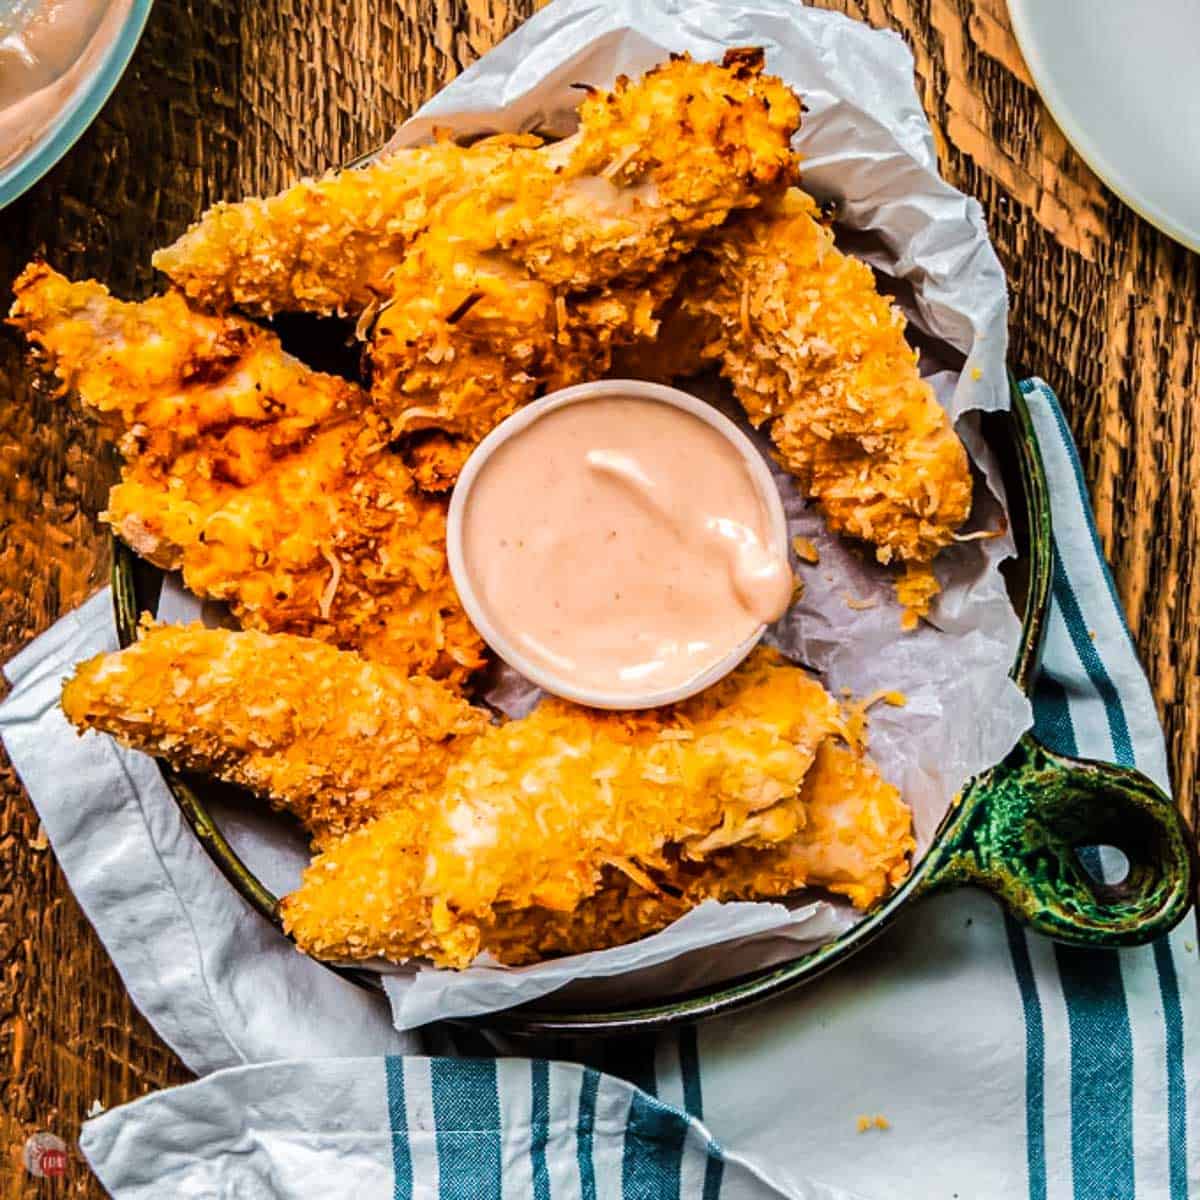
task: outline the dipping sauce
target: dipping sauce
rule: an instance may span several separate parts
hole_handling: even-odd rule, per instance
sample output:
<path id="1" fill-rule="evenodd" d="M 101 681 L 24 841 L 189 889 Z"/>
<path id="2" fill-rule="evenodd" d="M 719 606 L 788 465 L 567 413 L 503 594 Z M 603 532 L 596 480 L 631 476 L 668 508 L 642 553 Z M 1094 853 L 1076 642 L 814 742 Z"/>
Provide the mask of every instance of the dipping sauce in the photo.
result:
<path id="1" fill-rule="evenodd" d="M 636 699 L 679 688 L 703 675 L 786 610 L 794 588 L 781 532 L 775 529 L 761 487 L 736 444 L 703 419 L 663 401 L 606 394 L 553 407 L 500 444 L 482 464 L 472 482 L 462 512 L 462 562 L 476 599 L 496 631 L 541 671 L 574 687 Z"/>

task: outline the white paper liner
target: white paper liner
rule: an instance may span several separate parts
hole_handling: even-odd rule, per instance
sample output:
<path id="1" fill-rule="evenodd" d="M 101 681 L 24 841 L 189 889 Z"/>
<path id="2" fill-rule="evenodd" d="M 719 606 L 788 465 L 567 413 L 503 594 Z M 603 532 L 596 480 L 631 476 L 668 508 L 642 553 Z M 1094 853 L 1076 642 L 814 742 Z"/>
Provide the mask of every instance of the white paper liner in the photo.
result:
<path id="1" fill-rule="evenodd" d="M 677 51 L 716 60 L 731 46 L 762 45 L 769 68 L 800 92 L 808 109 L 796 145 L 804 157 L 803 184 L 819 198 L 837 203 L 839 240 L 871 263 L 924 337 L 922 368 L 958 425 L 979 472 L 971 529 L 1007 528 L 999 477 L 968 413 L 1007 408 L 1005 283 L 977 204 L 938 178 L 930 131 L 912 85 L 912 59 L 898 36 L 784 0 L 758 0 L 737 5 L 676 0 L 557 0 L 448 86 L 399 131 L 393 145 L 420 143 L 439 125 L 463 134 L 536 127 L 569 133 L 578 96 L 571 84 L 609 85 L 619 71 L 635 76 Z M 786 654 L 818 671 L 827 688 L 865 696 L 887 688 L 905 694 L 905 707 L 876 706 L 871 713 L 871 755 L 911 805 L 921 854 L 956 793 L 970 777 L 1002 758 L 1032 721 L 1028 702 L 1008 677 L 1021 634 L 997 565 L 1014 552 L 1010 536 L 962 544 L 941 555 L 936 568 L 944 589 L 928 623 L 902 634 L 892 574 L 832 535 L 776 467 L 792 533 L 810 539 L 820 552 L 818 565 L 794 564 L 805 585 L 803 596 L 769 636 Z M 705 904 L 662 932 L 632 945 L 516 969 L 481 962 L 460 973 L 424 967 L 382 969 L 398 1029 L 501 1009 L 567 988 L 572 1003 L 648 1000 L 719 981 L 794 956 L 845 930 L 858 918 L 846 903 L 801 898 L 791 903 Z M 294 887 L 306 855 L 297 829 L 267 820 L 230 816 L 223 825 L 235 849 L 278 892 Z M 496 672 L 487 698 L 515 716 L 537 699 L 531 686 L 506 670 Z M 196 619 L 200 605 L 169 580 L 159 611 L 161 619 Z M 694 388 L 736 417 L 737 407 L 713 380 Z"/>

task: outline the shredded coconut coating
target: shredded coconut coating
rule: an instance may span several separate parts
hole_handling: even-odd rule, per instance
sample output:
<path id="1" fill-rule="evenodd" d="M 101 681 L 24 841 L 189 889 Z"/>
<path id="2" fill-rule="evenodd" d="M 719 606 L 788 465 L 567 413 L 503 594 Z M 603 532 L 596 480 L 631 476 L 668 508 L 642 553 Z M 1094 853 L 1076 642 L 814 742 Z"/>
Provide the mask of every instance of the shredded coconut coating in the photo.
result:
<path id="1" fill-rule="evenodd" d="M 155 466 L 168 466 L 183 452 L 201 445 L 209 457 L 208 472 L 214 483 L 244 484 L 254 478 L 269 460 L 302 444 L 314 427 L 363 410 L 362 390 L 346 380 L 316 372 L 282 350 L 274 334 L 240 317 L 201 314 L 176 291 L 135 304 L 118 300 L 98 281 L 72 282 L 40 260 L 29 264 L 14 283 L 15 300 L 8 318 L 45 357 L 65 391 L 77 391 L 86 407 L 126 440 L 122 452 Z"/>
<path id="2" fill-rule="evenodd" d="M 451 229 L 476 250 L 499 248 L 548 283 L 577 290 L 638 274 L 677 258 L 737 209 L 750 208 L 794 180 L 795 167 L 789 144 L 800 123 L 800 100 L 779 79 L 764 74 L 761 49 L 730 50 L 721 65 L 677 56 L 633 80 L 620 76 L 611 90 L 592 89 L 579 108 L 579 131 L 567 141 L 538 151 L 519 150 L 472 195 L 450 195 L 430 227 Z"/>
<path id="3" fill-rule="evenodd" d="M 680 306 L 665 337 L 668 345 L 699 350 L 699 358 L 718 361 L 753 424 L 768 427 L 783 462 L 822 509 L 832 531 L 874 544 L 878 561 L 925 564 L 950 542 L 970 511 L 972 486 L 967 454 L 931 389 L 918 375 L 916 352 L 905 342 L 903 314 L 878 292 L 869 267 L 838 250 L 811 197 L 794 187 L 780 200 L 730 221 L 693 259 Z M 930 570 L 909 574 L 926 582 L 907 591 L 915 611 L 922 614 L 938 588 Z"/>
<path id="4" fill-rule="evenodd" d="M 551 390 L 606 374 L 615 348 L 656 337 L 658 311 L 678 286 L 678 258 L 736 209 L 750 207 L 784 185 L 795 171 L 788 142 L 799 121 L 799 101 L 779 81 L 763 75 L 760 52 L 732 53 L 722 65 L 677 58 L 633 82 L 622 77 L 610 92 L 592 92 L 580 107 L 580 131 L 556 147 L 517 151 L 476 188 L 445 197 L 394 273 L 390 300 L 381 312 L 371 336 L 372 398 L 399 433 L 436 426 L 470 446 L 523 404 Z M 433 479 L 445 477 L 445 459 L 428 460 Z"/>
<path id="5" fill-rule="evenodd" d="M 330 839 L 439 785 L 453 757 L 487 725 L 486 716 L 444 686 L 426 678 L 410 677 L 311 639 L 190 626 L 145 627 L 138 641 L 122 651 L 98 656 L 80 665 L 63 689 L 62 707 L 76 728 L 104 730 L 127 746 L 165 758 L 180 769 L 205 771 L 249 789 L 300 818 L 318 841 Z"/>
<path id="6" fill-rule="evenodd" d="M 431 208 L 448 193 L 475 185 L 505 161 L 515 147 L 535 147 L 539 138 L 500 135 L 464 148 L 444 139 L 429 146 L 392 151 L 363 167 L 331 172 L 318 179 L 303 179 L 277 196 L 217 204 L 174 243 L 154 254 L 153 264 L 200 305 L 218 308 L 237 306 L 251 313 L 270 315 L 279 311 L 305 311 L 324 315 L 357 313 L 388 294 L 387 279 L 414 237 L 425 227 Z"/>
<path id="7" fill-rule="evenodd" d="M 413 823 L 411 810 L 386 815 L 327 849 L 310 867 L 299 890 L 283 902 L 285 922 L 303 949 L 325 958 L 429 956 L 442 965 L 463 966 L 477 954 L 497 913 L 537 908 L 569 913 L 601 887 L 607 867 L 642 881 L 680 861 L 701 860 L 734 846 L 771 846 L 795 836 L 806 816 L 794 799 L 821 742 L 842 727 L 838 704 L 809 675 L 762 649 L 725 680 L 688 701 L 651 713 L 602 713 L 547 699 L 527 718 L 489 729 L 466 749 L 426 801 L 427 821 Z"/>
<path id="8" fill-rule="evenodd" d="M 303 949 L 326 958 L 428 958 L 444 966 L 463 967 L 483 949 L 511 962 L 616 945 L 663 927 L 705 899 L 778 898 L 805 887 L 825 887 L 866 908 L 903 880 L 913 845 L 909 811 L 862 753 L 836 702 L 804 672 L 762 649 L 726 680 L 687 702 L 651 713 L 601 713 L 550 699 L 527 718 L 496 727 L 447 687 L 301 637 L 147 623 L 134 646 L 83 663 L 63 689 L 63 711 L 77 728 L 109 732 L 124 744 L 250 789 L 305 822 L 321 852 L 283 907 L 285 922 Z"/>
<path id="9" fill-rule="evenodd" d="M 418 493 L 401 458 L 389 450 L 361 387 L 312 370 L 283 352 L 276 337 L 242 318 L 201 314 L 174 293 L 137 304 L 117 301 L 97 282 L 73 283 L 37 262 L 19 277 L 11 320 L 43 352 L 62 384 L 104 419 L 125 457 L 122 479 L 111 491 L 105 519 L 136 552 L 167 569 L 180 569 L 195 594 L 228 602 L 239 621 L 250 628 L 310 635 L 407 669 L 461 683 L 482 662 L 482 643 L 461 609 L 445 559 L 445 505 Z"/>
<path id="10" fill-rule="evenodd" d="M 592 90 L 580 106 L 580 131 L 562 143 L 543 148 L 536 137 L 500 135 L 463 148 L 448 141 L 391 153 L 372 164 L 300 182 L 275 197 L 217 205 L 174 244 L 156 253 L 153 263 L 194 299 L 213 307 L 239 306 L 262 315 L 285 310 L 357 313 L 390 296 L 389 278 L 416 237 L 426 228 L 441 228 L 464 240 L 464 252 L 501 248 L 545 282 L 584 289 L 676 257 L 736 208 L 758 203 L 763 190 L 785 182 L 792 168 L 787 143 L 800 122 L 800 101 L 778 80 L 762 74 L 762 51 L 731 51 L 722 65 L 676 58 L 632 82 L 622 76 L 611 91 Z"/>
<path id="11" fill-rule="evenodd" d="M 433 428 L 447 432 L 465 452 L 513 411 L 546 392 L 605 375 L 614 347 L 654 336 L 658 327 L 656 312 L 675 288 L 679 273 L 669 268 L 651 275 L 644 283 L 607 286 L 586 294 L 566 295 L 509 264 L 481 255 L 465 258 L 459 245 L 431 234 L 419 240 L 395 277 L 393 302 L 379 316 L 371 344 L 371 393 L 377 410 L 398 434 Z M 457 476 L 452 456 L 442 453 L 435 466 L 444 488 Z"/>
<path id="12" fill-rule="evenodd" d="M 911 813 L 897 789 L 881 777 L 876 766 L 859 752 L 831 738 L 823 741 L 797 795 L 803 818 L 797 833 L 777 845 L 763 848 L 737 847 L 696 862 L 676 859 L 654 877 L 649 889 L 610 868 L 599 891 L 568 914 L 542 909 L 499 913 L 485 937 L 486 949 L 501 961 L 516 965 L 623 944 L 662 929 L 705 900 L 727 901 L 783 898 L 804 888 L 819 888 L 848 897 L 858 909 L 867 909 L 887 895 L 908 876 L 913 849 Z"/>

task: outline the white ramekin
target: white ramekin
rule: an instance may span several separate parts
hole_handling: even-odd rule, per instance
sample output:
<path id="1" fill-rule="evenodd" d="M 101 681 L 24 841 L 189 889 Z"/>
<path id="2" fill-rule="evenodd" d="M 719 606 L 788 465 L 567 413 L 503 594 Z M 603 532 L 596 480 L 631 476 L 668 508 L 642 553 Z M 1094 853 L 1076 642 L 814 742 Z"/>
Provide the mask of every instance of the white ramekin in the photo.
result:
<path id="1" fill-rule="evenodd" d="M 463 520 L 475 480 L 490 456 L 502 445 L 548 413 L 565 406 L 602 397 L 646 399 L 667 404 L 699 418 L 723 436 L 743 458 L 765 506 L 773 539 L 783 559 L 788 560 L 787 526 L 782 501 L 766 463 L 747 436 L 713 406 L 673 387 L 642 381 L 615 379 L 580 384 L 556 391 L 516 412 L 491 431 L 470 455 L 453 490 L 448 515 L 447 542 L 449 564 L 454 584 L 468 617 L 489 646 L 510 666 L 549 693 L 581 704 L 604 709 L 642 709 L 668 704 L 688 697 L 713 684 L 742 662 L 762 637 L 766 625 L 762 625 L 709 668 L 680 686 L 636 696 L 577 686 L 534 663 L 494 626 L 474 587 L 463 553 Z"/>

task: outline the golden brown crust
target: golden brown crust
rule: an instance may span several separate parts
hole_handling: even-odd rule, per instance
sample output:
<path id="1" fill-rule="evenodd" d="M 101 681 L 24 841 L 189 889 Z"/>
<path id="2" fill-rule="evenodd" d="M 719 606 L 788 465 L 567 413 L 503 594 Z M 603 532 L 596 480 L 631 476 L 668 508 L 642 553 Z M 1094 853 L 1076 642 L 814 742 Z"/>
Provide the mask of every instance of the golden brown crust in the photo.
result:
<path id="1" fill-rule="evenodd" d="M 484 946 L 495 922 L 541 921 L 540 910 L 571 914 L 601 888 L 614 870 L 636 880 L 669 878 L 674 867 L 752 848 L 778 847 L 803 834 L 807 816 L 796 795 L 823 741 L 841 729 L 841 713 L 832 699 L 803 672 L 762 649 L 722 683 L 674 707 L 647 713 L 601 713 L 547 700 L 527 718 L 489 729 L 465 750 L 427 801 L 424 822 L 411 809 L 386 815 L 329 847 L 306 873 L 301 889 L 284 901 L 284 920 L 303 949 L 326 958 L 430 956 L 442 965 L 463 966 Z"/>
<path id="2" fill-rule="evenodd" d="M 795 187 L 763 208 L 734 218 L 696 254 L 678 308 L 667 323 L 666 340 L 679 349 L 673 361 L 686 363 L 690 354 L 719 364 L 753 423 L 768 427 L 784 464 L 819 504 L 834 532 L 873 543 L 879 562 L 927 563 L 950 542 L 970 512 L 972 484 L 966 452 L 928 384 L 919 377 L 915 351 L 905 342 L 903 315 L 878 292 L 869 267 L 837 249 L 812 197 Z M 913 612 L 925 612 L 938 586 L 928 569 L 907 589 Z"/>
<path id="3" fill-rule="evenodd" d="M 371 340 L 372 396 L 376 409 L 399 435 L 434 427 L 451 435 L 462 458 L 497 424 L 521 406 L 550 391 L 605 375 L 615 346 L 653 338 L 657 329 L 656 312 L 677 285 L 678 269 L 667 268 L 636 284 L 607 286 L 568 296 L 508 264 L 484 257 L 465 258 L 460 247 L 432 233 L 419 241 L 394 280 L 394 299 L 381 313 Z M 444 479 L 454 468 L 453 457 L 442 447 L 435 467 Z"/>
<path id="4" fill-rule="evenodd" d="M 173 244 L 156 252 L 153 261 L 193 301 L 215 308 L 234 306 L 263 316 L 282 311 L 357 314 L 388 295 L 387 280 L 412 240 L 426 226 L 430 210 L 445 194 L 477 183 L 506 159 L 514 148 L 538 146 L 537 137 L 500 135 L 464 148 L 446 140 L 422 147 L 391 151 L 364 167 L 331 172 L 318 179 L 304 179 L 274 197 L 217 204 Z"/>
<path id="5" fill-rule="evenodd" d="M 805 815 L 800 831 L 785 841 L 769 847 L 735 847 L 696 861 L 668 855 L 666 869 L 652 874 L 653 891 L 612 868 L 607 869 L 599 890 L 568 914 L 539 908 L 520 911 L 499 910 L 484 937 L 484 947 L 501 961 L 517 966 L 557 955 L 580 953 L 622 944 L 662 929 L 705 900 L 729 901 L 784 898 L 810 886 L 846 896 L 857 908 L 866 909 L 891 892 L 907 877 L 915 844 L 911 830 L 911 814 L 894 786 L 884 780 L 869 759 L 830 738 L 822 743 L 797 797 Z"/>
<path id="6" fill-rule="evenodd" d="M 481 664 L 482 642 L 467 620 L 451 583 L 445 552 L 445 505 L 417 492 L 401 459 L 391 451 L 360 387 L 313 371 L 283 352 L 275 336 L 241 318 L 199 313 L 174 292 L 136 305 L 115 300 L 99 283 L 72 283 L 42 264 L 33 264 L 20 277 L 11 319 L 44 353 L 63 384 L 77 391 L 85 407 L 105 417 L 126 459 L 121 482 L 111 490 L 106 520 L 137 552 L 166 569 L 182 568 L 186 584 L 199 595 L 228 602 L 243 625 L 264 630 L 307 634 L 399 666 L 460 683 Z"/>
<path id="7" fill-rule="evenodd" d="M 580 105 L 580 132 L 561 145 L 541 149 L 536 137 L 499 135 L 463 148 L 449 141 L 391 152 L 366 166 L 301 181 L 275 197 L 217 205 L 175 243 L 155 254 L 154 263 L 192 298 L 215 308 L 236 305 L 262 315 L 284 310 L 357 313 L 388 297 L 390 275 L 423 230 L 440 225 L 467 239 L 465 250 L 501 248 L 543 281 L 576 289 L 589 287 L 675 257 L 736 208 L 757 203 L 762 191 L 786 182 L 793 170 L 787 145 L 800 120 L 799 100 L 779 81 L 762 73 L 762 51 L 731 52 L 723 66 L 678 57 L 632 82 L 622 76 L 610 91 L 593 91 Z M 572 182 L 586 177 L 596 185 L 582 190 Z"/>
<path id="8" fill-rule="evenodd" d="M 133 647 L 85 662 L 63 689 L 63 709 L 78 729 L 102 729 L 133 747 L 249 788 L 304 820 L 323 850 L 282 912 L 302 949 L 330 958 L 425 957 L 447 966 L 464 967 L 483 948 L 510 962 L 615 945 L 662 927 L 703 900 L 778 897 L 812 885 L 842 893 L 864 908 L 903 879 L 912 845 L 909 811 L 856 745 L 856 730 L 818 683 L 765 649 L 707 692 L 670 708 L 642 713 L 602 713 L 548 700 L 529 717 L 497 727 L 445 687 L 303 638 L 188 627 L 149 627 Z"/>
<path id="9" fill-rule="evenodd" d="M 80 665 L 62 691 L 65 716 L 80 730 L 95 729 L 110 733 L 127 746 L 166 758 L 180 769 L 201 770 L 253 791 L 300 818 L 318 841 L 332 839 L 438 785 L 456 753 L 487 726 L 486 716 L 445 687 L 428 679 L 406 676 L 307 638 L 191 626 L 147 626 L 136 643 L 121 652 L 100 655 Z"/>
<path id="10" fill-rule="evenodd" d="M 400 433 L 432 426 L 474 443 L 511 412 L 543 392 L 606 374 L 615 348 L 655 338 L 658 311 L 673 293 L 679 278 L 677 259 L 734 210 L 753 206 L 785 184 L 795 171 L 788 143 L 799 121 L 799 102 L 778 80 L 761 74 L 761 57 L 747 51 L 722 65 L 676 58 L 632 82 L 622 76 L 610 91 L 592 91 L 580 106 L 580 130 L 560 145 L 534 150 L 519 149 L 477 186 L 445 197 L 392 276 L 392 295 L 373 328 L 371 352 L 373 400 Z"/>
<path id="11" fill-rule="evenodd" d="M 674 260 L 736 210 L 750 208 L 794 180 L 795 168 L 789 141 L 800 125 L 800 101 L 779 79 L 763 74 L 761 50 L 728 54 L 722 65 L 676 56 L 634 80 L 621 76 L 611 90 L 592 90 L 579 107 L 580 131 L 560 147 L 514 155 L 509 168 L 490 177 L 471 207 L 495 215 L 491 224 L 470 221 L 471 208 L 449 205 L 438 221 L 458 227 L 477 249 L 501 248 L 545 282 L 575 290 L 638 274 Z"/>

